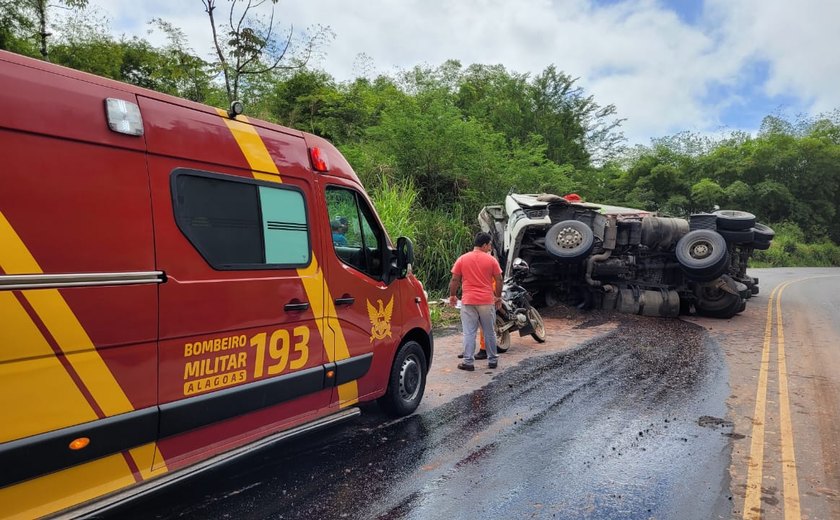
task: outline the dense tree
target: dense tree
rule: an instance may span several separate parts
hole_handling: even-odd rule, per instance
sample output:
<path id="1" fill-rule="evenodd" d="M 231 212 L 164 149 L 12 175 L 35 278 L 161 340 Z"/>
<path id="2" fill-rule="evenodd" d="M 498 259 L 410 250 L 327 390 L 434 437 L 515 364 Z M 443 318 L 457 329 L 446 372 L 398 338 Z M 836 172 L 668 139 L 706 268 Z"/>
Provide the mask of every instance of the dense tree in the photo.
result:
<path id="1" fill-rule="evenodd" d="M 47 0 L 0 0 L 0 48 L 33 56 L 36 48 L 41 58 L 50 62 L 49 49 L 49 41 L 53 34 L 51 15 L 55 8 L 68 11 L 82 9 L 88 4 L 88 0 L 55 0 L 51 3 Z"/>
<path id="2" fill-rule="evenodd" d="M 0 0 L 0 49 L 30 56 L 35 56 L 37 52 L 36 35 L 36 23 L 28 4 L 17 0 Z"/>
<path id="3" fill-rule="evenodd" d="M 703 178 L 691 187 L 691 198 L 693 210 L 698 211 L 708 211 L 712 210 L 716 207 L 720 207 L 720 203 L 723 203 L 725 199 L 725 192 L 716 182 L 708 178 Z"/>
<path id="4" fill-rule="evenodd" d="M 612 105 L 601 107 L 577 85 L 575 79 L 551 66 L 535 77 L 508 72 L 503 66 L 472 65 L 462 75 L 459 83 L 457 104 L 467 115 L 485 121 L 512 141 L 524 142 L 534 135 L 541 136 L 546 146 L 546 156 L 558 164 L 570 164 L 577 168 L 584 168 L 594 161 L 601 162 L 614 157 L 623 149 L 624 137 L 618 130 L 622 121 L 614 118 L 616 109 Z"/>

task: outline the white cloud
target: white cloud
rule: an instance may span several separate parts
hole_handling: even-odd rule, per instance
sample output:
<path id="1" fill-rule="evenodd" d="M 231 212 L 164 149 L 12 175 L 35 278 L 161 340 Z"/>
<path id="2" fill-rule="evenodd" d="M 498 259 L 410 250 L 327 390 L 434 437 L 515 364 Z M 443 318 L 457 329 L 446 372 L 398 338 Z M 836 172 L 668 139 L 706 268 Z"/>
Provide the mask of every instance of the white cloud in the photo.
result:
<path id="1" fill-rule="evenodd" d="M 715 0 L 715 8 L 726 11 L 725 27 L 728 40 L 751 56 L 769 63 L 769 76 L 763 90 L 770 96 L 794 95 L 810 106 L 813 112 L 827 111 L 840 106 L 840 55 L 837 50 L 840 39 L 840 33 L 837 29 L 837 21 L 840 17 L 840 3 L 821 0 L 803 0 L 795 3 L 782 0 L 747 0 L 735 3 L 724 0 Z"/>
<path id="2" fill-rule="evenodd" d="M 812 0 L 791 3 L 783 0 L 707 0 L 703 16 L 689 25 L 663 0 L 626 1 L 598 7 L 588 0 L 464 0 L 457 2 L 422 0 L 367 0 L 359 3 L 342 0 L 280 1 L 277 6 L 278 19 L 301 29 L 316 24 L 329 25 L 337 36 L 326 49 L 321 67 L 341 81 L 359 74 L 357 56 L 362 53 L 370 57 L 377 73 L 422 64 L 437 66 L 450 58 L 464 63 L 504 64 L 509 70 L 537 74 L 550 64 L 576 78 L 601 105 L 616 104 L 620 116 L 628 118 L 623 127 L 631 142 L 647 143 L 649 139 L 684 130 L 717 131 L 723 119 L 737 120 L 739 116 L 722 112 L 743 106 L 744 81 L 750 81 L 756 59 L 768 62 L 766 83 L 757 87 L 767 95 L 799 99 L 815 112 L 840 107 L 840 55 L 836 51 L 840 33 L 834 26 L 840 17 L 840 3 Z M 159 16 L 184 29 L 197 53 L 208 56 L 212 50 L 206 16 L 200 2 L 93 0 L 113 15 L 115 31 L 143 35 L 149 18 Z M 727 92 L 731 98 L 721 98 L 709 93 Z"/>

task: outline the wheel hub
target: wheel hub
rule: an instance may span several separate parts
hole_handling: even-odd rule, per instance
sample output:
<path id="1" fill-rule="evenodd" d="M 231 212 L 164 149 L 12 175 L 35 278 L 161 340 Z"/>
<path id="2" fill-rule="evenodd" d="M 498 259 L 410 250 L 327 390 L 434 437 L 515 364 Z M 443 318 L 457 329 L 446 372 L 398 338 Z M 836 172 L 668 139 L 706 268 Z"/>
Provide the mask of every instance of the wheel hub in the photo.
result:
<path id="1" fill-rule="evenodd" d="M 420 365 L 414 357 L 410 356 L 405 359 L 400 369 L 399 384 L 399 392 L 402 399 L 409 401 L 413 400 L 417 395 L 420 389 L 421 374 L 420 373 Z"/>
<path id="2" fill-rule="evenodd" d="M 567 249 L 573 249 L 579 246 L 583 243 L 583 236 L 579 231 L 570 227 L 566 227 L 561 230 L 557 238 L 557 245 L 562 248 Z"/>
<path id="3" fill-rule="evenodd" d="M 708 243 L 704 242 L 700 242 L 693 245 L 691 249 L 691 256 L 696 259 L 700 259 L 708 257 L 712 253 L 712 249 Z"/>

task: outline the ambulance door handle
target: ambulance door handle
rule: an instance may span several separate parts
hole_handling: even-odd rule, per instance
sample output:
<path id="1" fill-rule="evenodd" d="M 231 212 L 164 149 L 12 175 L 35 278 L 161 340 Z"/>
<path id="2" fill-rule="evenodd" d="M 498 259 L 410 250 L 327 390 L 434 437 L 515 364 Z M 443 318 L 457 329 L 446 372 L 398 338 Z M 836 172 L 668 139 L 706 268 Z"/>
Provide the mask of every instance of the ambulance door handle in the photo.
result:
<path id="1" fill-rule="evenodd" d="M 338 298 L 334 299 L 335 305 L 351 305 L 355 302 L 355 298 L 346 294 L 341 297 L 342 298 Z"/>
<path id="2" fill-rule="evenodd" d="M 310 306 L 308 302 L 301 302 L 296 299 L 294 299 L 288 303 L 284 307 L 284 311 L 304 311 L 308 310 Z"/>

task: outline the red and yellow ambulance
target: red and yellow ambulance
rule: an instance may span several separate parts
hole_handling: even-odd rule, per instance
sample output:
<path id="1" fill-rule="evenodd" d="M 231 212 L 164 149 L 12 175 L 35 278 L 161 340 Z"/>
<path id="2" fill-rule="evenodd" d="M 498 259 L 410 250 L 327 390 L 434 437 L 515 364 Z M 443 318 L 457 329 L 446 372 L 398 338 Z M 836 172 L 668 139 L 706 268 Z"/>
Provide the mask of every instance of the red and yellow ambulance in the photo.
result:
<path id="1" fill-rule="evenodd" d="M 93 511 L 271 442 L 356 415 L 358 403 L 377 399 L 386 410 L 398 415 L 412 414 L 421 400 L 434 351 L 427 302 L 421 283 L 411 274 L 412 248 L 407 238 L 391 242 L 356 174 L 335 147 L 317 136 L 240 116 L 236 107 L 221 110 L 0 51 L 0 425 L 0 517 L 25 518 L 63 511 Z"/>

